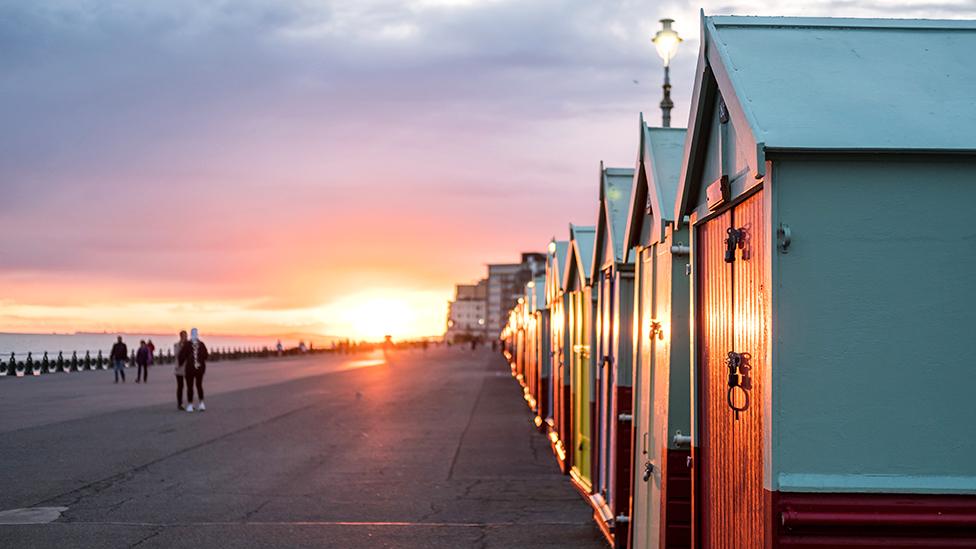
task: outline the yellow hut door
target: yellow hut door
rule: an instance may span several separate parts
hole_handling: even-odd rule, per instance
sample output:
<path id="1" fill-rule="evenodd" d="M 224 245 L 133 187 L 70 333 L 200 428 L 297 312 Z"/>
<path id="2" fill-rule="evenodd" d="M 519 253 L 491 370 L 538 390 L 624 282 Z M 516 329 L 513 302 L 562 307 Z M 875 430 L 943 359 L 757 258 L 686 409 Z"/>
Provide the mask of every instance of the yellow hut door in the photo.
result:
<path id="1" fill-rule="evenodd" d="M 697 289 L 700 314 L 696 320 L 699 337 L 698 356 L 699 449 L 696 467 L 699 486 L 696 511 L 702 548 L 760 548 L 764 546 L 763 443 L 763 384 L 766 368 L 768 286 L 766 268 L 767 240 L 763 212 L 763 194 L 760 190 L 729 211 L 706 222 L 697 229 L 698 271 Z"/>
<path id="2" fill-rule="evenodd" d="M 574 334 L 573 399 L 575 435 L 574 446 L 574 466 L 585 485 L 592 486 L 591 458 L 592 444 L 590 398 L 591 390 L 590 383 L 590 361 L 589 322 L 585 292 L 573 293 L 573 307 L 576 320 L 573 324 Z"/>

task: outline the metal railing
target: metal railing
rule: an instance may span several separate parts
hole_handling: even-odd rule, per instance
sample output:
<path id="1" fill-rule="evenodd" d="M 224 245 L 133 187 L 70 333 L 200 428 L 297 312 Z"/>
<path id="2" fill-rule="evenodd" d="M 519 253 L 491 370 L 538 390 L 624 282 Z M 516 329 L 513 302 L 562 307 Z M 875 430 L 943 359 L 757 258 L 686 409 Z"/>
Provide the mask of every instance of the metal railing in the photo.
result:
<path id="1" fill-rule="evenodd" d="M 43 352 L 42 356 L 36 358 L 33 352 L 21 353 L 12 352 L 4 359 L 0 359 L 0 376 L 38 376 L 42 374 L 77 372 L 99 370 L 107 370 L 111 368 L 111 362 L 99 349 L 93 357 L 91 351 L 85 350 L 83 356 L 79 356 L 79 351 L 71 351 L 69 356 L 65 356 L 64 351 L 59 351 L 56 357 L 49 356 L 49 352 Z M 265 347 L 220 347 L 209 350 L 208 362 L 214 362 L 258 358 L 270 358 L 279 356 L 278 351 Z M 161 350 L 153 356 L 152 365 L 173 364 L 177 361 L 172 349 Z M 302 351 L 298 348 L 282 350 L 280 356 L 290 356 L 334 352 L 328 349 L 311 349 Z M 136 367 L 136 352 L 132 350 L 125 364 L 126 368 Z"/>

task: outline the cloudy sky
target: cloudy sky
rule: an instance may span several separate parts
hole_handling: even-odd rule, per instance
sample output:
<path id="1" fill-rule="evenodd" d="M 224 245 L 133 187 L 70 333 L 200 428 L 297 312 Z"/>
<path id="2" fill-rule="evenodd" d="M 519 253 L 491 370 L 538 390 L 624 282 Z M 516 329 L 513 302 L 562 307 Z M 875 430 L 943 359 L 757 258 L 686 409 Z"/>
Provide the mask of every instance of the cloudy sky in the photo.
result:
<path id="1" fill-rule="evenodd" d="M 598 164 L 633 166 L 640 110 L 657 121 L 661 65 L 649 41 L 662 17 L 671 17 L 686 40 L 673 63 L 676 126 L 685 121 L 697 48 L 698 8 L 710 13 L 958 18 L 976 16 L 975 0 L 944 0 L 928 3 L 877 1 L 656 2 L 581 0 L 355 0 L 298 2 L 194 0 L 98 1 L 2 0 L 0 8 L 0 331 L 171 330 L 191 322 L 211 332 L 249 334 L 300 332 L 372 336 L 390 331 L 401 337 L 441 331 L 452 284 L 483 277 L 485 263 L 514 261 L 520 251 L 542 250 L 550 236 L 565 236 L 567 222 L 594 222 Z"/>

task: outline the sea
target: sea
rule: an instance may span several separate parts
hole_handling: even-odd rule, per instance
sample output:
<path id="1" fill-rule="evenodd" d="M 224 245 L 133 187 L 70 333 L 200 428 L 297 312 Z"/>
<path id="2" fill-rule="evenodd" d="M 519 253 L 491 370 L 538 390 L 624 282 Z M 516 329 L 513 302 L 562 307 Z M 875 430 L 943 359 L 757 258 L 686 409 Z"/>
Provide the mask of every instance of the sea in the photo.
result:
<path id="1" fill-rule="evenodd" d="M 140 340 L 152 340 L 157 350 L 171 348 L 178 339 L 177 334 L 80 333 L 66 334 L 40 334 L 0 333 L 0 359 L 8 360 L 12 352 L 19 360 L 30 353 L 39 360 L 46 351 L 51 359 L 57 357 L 59 351 L 69 358 L 72 352 L 77 351 L 79 357 L 83 357 L 87 350 L 95 357 L 100 349 L 105 357 L 120 334 L 130 350 L 138 349 Z M 245 347 L 258 348 L 267 347 L 273 350 L 279 338 L 271 337 L 211 335 L 201 334 L 200 338 L 205 342 L 210 349 L 221 348 L 238 348 Z M 287 349 L 298 346 L 298 339 L 281 338 L 282 343 Z"/>

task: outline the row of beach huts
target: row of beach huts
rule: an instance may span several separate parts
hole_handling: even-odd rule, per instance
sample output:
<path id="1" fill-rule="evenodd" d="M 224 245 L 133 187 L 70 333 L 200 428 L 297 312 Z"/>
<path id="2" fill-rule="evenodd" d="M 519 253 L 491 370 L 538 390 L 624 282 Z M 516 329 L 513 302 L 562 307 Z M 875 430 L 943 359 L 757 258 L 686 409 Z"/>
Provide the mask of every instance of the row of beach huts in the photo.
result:
<path id="1" fill-rule="evenodd" d="M 501 335 L 502 347 L 562 471 L 593 508 L 595 521 L 613 547 L 799 548 L 854 547 L 976 547 L 976 23 L 967 21 L 703 17 L 697 70 L 687 129 L 652 127 L 640 118 L 634 168 L 599 167 L 597 215 L 549 241 L 545 275 L 528 282 Z"/>

